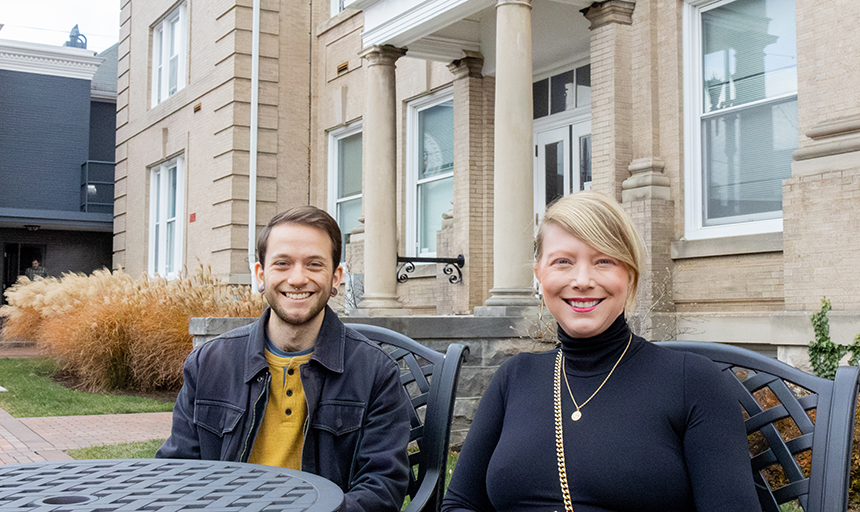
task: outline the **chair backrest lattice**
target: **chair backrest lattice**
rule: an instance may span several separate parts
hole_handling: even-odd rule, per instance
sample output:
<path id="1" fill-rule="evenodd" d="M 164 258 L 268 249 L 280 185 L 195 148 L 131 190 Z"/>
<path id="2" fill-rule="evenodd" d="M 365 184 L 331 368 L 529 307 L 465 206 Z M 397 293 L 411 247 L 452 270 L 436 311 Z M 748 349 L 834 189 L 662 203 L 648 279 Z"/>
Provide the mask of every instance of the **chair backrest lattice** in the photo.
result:
<path id="1" fill-rule="evenodd" d="M 408 494 L 411 499 L 405 512 L 436 511 L 440 509 L 444 487 L 448 447 L 457 383 L 462 362 L 469 349 L 460 343 L 450 343 L 445 354 L 435 351 L 400 333 L 377 326 L 350 323 L 349 326 L 380 345 L 397 363 L 401 372 L 401 382 L 411 402 L 410 415 L 411 425 L 409 462 L 413 470 L 410 474 Z"/>
<path id="2" fill-rule="evenodd" d="M 780 505 L 794 502 L 806 512 L 844 512 L 847 508 L 847 497 L 850 473 L 850 457 L 860 368 L 841 366 L 834 381 L 814 376 L 781 362 L 746 349 L 718 343 L 677 341 L 657 343 L 664 347 L 701 354 L 709 358 L 732 377 L 732 388 L 745 414 L 745 424 L 750 442 L 752 471 L 763 512 L 782 512 Z"/>

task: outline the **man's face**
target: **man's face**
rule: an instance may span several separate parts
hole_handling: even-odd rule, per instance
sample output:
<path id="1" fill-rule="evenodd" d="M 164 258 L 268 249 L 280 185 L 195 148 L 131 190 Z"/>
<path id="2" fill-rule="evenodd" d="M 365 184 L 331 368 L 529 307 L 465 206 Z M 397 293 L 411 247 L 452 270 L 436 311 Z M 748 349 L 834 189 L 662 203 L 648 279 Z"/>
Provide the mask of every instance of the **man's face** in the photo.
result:
<path id="1" fill-rule="evenodd" d="M 38 260 L 34 260 L 32 263 L 32 267 L 35 268 L 39 267 L 39 262 Z"/>
<path id="2" fill-rule="evenodd" d="M 255 268 L 258 280 L 264 285 L 264 295 L 276 316 L 284 322 L 292 325 L 299 326 L 307 323 L 323 313 L 332 289 L 338 286 L 342 277 L 342 268 L 332 261 L 332 242 L 324 231 L 308 226 L 288 223 L 275 226 L 269 234 L 264 267 L 258 262 Z"/>

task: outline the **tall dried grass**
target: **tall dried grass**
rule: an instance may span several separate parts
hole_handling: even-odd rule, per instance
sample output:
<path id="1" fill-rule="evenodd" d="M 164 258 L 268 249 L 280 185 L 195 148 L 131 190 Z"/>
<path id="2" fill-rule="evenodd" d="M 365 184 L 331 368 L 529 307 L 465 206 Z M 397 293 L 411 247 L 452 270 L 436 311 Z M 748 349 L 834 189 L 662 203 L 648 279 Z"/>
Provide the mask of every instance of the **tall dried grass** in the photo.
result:
<path id="1" fill-rule="evenodd" d="M 221 283 L 208 268 L 202 266 L 192 275 L 170 280 L 145 276 L 135 279 L 122 271 L 96 271 L 92 275 L 66 274 L 59 278 L 32 281 L 22 278 L 6 292 L 8 305 L 0 307 L 0 315 L 7 318 L 2 332 L 5 338 L 35 339 L 42 352 L 56 358 L 65 370 L 72 372 L 80 379 L 82 388 L 91 391 L 118 389 L 148 390 L 157 389 L 178 389 L 181 385 L 181 365 L 191 349 L 191 336 L 188 332 L 188 321 L 191 317 L 228 316 L 250 317 L 259 316 L 265 306 L 263 298 L 245 286 L 231 286 Z"/>

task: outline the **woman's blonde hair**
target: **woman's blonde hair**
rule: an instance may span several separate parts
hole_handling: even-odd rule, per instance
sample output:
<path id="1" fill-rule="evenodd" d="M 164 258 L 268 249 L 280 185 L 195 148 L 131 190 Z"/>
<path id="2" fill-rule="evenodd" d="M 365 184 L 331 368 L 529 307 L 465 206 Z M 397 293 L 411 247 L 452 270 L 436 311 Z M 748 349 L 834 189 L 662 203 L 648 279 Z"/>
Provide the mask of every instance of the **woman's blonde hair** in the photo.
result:
<path id="1" fill-rule="evenodd" d="M 629 286 L 625 309 L 628 313 L 633 310 L 637 290 L 641 264 L 644 258 L 644 243 L 630 216 L 613 198 L 595 191 L 581 191 L 559 199 L 549 206 L 538 230 L 536 241 L 536 264 L 540 262 L 542 255 L 546 226 L 550 224 L 557 225 L 581 241 L 603 253 L 624 263 L 629 274 Z"/>

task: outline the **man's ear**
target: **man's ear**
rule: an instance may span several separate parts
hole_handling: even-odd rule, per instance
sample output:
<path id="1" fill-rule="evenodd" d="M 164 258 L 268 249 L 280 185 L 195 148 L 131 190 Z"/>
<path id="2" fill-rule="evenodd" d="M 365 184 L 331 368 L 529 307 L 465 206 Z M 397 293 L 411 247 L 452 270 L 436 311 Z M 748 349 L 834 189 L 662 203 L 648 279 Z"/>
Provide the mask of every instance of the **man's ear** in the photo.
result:
<path id="1" fill-rule="evenodd" d="M 264 278 L 263 267 L 260 262 L 256 262 L 254 266 L 254 273 L 256 277 L 258 284 L 258 291 L 262 293 L 264 290 Z"/>
<path id="2" fill-rule="evenodd" d="M 332 282 L 332 288 L 338 288 L 342 280 L 343 276 L 343 269 L 342 265 L 338 265 L 335 270 L 333 275 Z"/>

